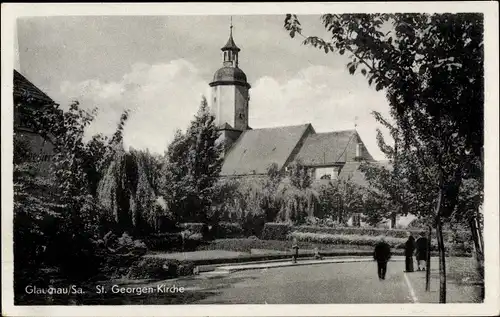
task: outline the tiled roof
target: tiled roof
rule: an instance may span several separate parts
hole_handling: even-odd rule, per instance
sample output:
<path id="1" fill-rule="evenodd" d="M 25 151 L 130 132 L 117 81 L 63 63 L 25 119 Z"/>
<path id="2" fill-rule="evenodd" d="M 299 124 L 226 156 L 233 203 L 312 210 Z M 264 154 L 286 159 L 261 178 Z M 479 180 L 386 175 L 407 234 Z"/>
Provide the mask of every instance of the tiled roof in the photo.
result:
<path id="1" fill-rule="evenodd" d="M 18 71 L 14 70 L 14 77 L 13 84 L 14 88 L 13 91 L 14 97 L 23 98 L 33 98 L 35 102 L 38 102 L 48 104 L 53 104 L 54 101 L 22 75 Z"/>
<path id="2" fill-rule="evenodd" d="M 266 174 L 269 165 L 276 163 L 280 169 L 288 161 L 298 144 L 307 134 L 314 131 L 310 124 L 260 129 L 248 130 L 244 131 L 226 155 L 221 173 L 222 176 L 239 175 Z"/>
<path id="3" fill-rule="evenodd" d="M 373 159 L 362 142 L 356 130 L 345 130 L 332 132 L 311 134 L 306 140 L 302 148 L 297 156 L 305 165 L 315 166 L 320 165 L 329 165 L 347 162 L 355 160 L 356 152 L 356 145 L 358 142 L 362 144 L 361 151 L 361 158 L 371 161 Z"/>

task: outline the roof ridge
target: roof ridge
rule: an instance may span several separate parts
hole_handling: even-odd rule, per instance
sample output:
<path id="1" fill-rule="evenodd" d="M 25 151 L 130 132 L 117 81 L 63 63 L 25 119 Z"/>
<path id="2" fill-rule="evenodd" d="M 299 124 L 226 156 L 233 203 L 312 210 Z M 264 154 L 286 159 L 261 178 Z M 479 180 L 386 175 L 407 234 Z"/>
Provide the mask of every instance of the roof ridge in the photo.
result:
<path id="1" fill-rule="evenodd" d="M 311 123 L 307 123 L 307 124 L 294 125 L 280 126 L 269 127 L 259 128 L 253 128 L 254 132 L 256 130 L 267 130 L 280 129 L 284 128 L 301 127 L 305 127 L 309 125 L 311 125 Z"/>
<path id="2" fill-rule="evenodd" d="M 23 88 L 19 86 L 18 81 L 16 84 L 16 79 L 19 81 L 24 82 L 28 87 L 26 88 L 33 90 L 33 92 L 39 94 L 39 96 L 38 97 L 34 96 L 33 97 L 37 98 L 45 102 L 51 103 L 55 103 L 55 101 L 42 90 L 38 87 L 31 81 L 25 76 L 15 69 L 14 68 L 13 79 L 13 84 L 14 88 L 13 91 L 14 95 L 19 94 L 20 92 Z"/>
<path id="3" fill-rule="evenodd" d="M 335 134 L 342 133 L 346 132 L 357 133 L 357 130 L 355 129 L 347 129 L 343 130 L 340 130 L 324 132 L 318 132 L 314 134 Z"/>

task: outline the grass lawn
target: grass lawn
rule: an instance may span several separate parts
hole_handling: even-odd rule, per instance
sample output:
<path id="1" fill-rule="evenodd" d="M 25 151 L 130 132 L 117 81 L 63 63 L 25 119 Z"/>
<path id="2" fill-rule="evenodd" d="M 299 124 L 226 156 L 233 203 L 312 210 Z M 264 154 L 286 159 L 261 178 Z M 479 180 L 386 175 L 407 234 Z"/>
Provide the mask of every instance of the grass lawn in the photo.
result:
<path id="1" fill-rule="evenodd" d="M 191 261 L 211 259 L 223 259 L 236 257 L 245 255 L 249 254 L 245 252 L 241 252 L 222 250 L 200 250 L 202 251 L 184 252 L 166 253 L 158 252 L 151 254 L 146 255 L 145 257 L 149 257 L 165 259 L 173 259 L 181 261 Z"/>

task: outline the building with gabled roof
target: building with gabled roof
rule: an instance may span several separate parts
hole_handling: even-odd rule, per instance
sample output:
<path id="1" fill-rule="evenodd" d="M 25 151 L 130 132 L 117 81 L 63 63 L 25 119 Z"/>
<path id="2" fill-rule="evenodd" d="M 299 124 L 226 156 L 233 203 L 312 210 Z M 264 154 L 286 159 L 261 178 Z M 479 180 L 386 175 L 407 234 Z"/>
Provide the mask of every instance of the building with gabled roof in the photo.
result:
<path id="1" fill-rule="evenodd" d="M 317 133 L 311 124 L 253 129 L 249 128 L 249 91 L 251 87 L 244 72 L 239 66 L 239 58 L 240 48 L 236 45 L 233 37 L 231 24 L 229 38 L 225 46 L 221 47 L 222 55 L 222 67 L 216 71 L 210 85 L 212 94 L 209 100 L 211 110 L 215 117 L 215 122 L 221 132 L 220 141 L 226 144 L 221 175 L 227 177 L 237 177 L 266 175 L 268 168 L 275 163 L 280 170 L 286 170 L 289 164 L 294 161 L 299 161 L 313 172 L 316 179 L 325 179 L 350 178 L 366 184 L 363 177 L 358 169 L 361 161 L 374 161 L 356 130 L 335 131 L 322 133 Z"/>
<path id="2" fill-rule="evenodd" d="M 41 110 L 50 108 L 57 104 L 51 98 L 20 73 L 14 69 L 13 76 L 14 134 L 17 141 L 23 142 L 30 152 L 30 160 L 38 162 L 38 172 L 42 175 L 47 175 L 49 171 L 48 164 L 54 153 L 54 145 L 49 133 L 42 135 L 32 126 L 33 116 L 31 109 Z"/>

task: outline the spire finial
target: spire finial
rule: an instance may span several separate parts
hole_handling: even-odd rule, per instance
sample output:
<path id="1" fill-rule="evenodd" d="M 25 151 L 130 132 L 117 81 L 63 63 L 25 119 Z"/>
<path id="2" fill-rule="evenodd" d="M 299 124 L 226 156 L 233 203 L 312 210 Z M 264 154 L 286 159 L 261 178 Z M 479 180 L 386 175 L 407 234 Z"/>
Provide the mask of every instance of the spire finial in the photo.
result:
<path id="1" fill-rule="evenodd" d="M 233 23 L 232 22 L 232 16 L 230 16 L 230 32 L 232 36 Z"/>

